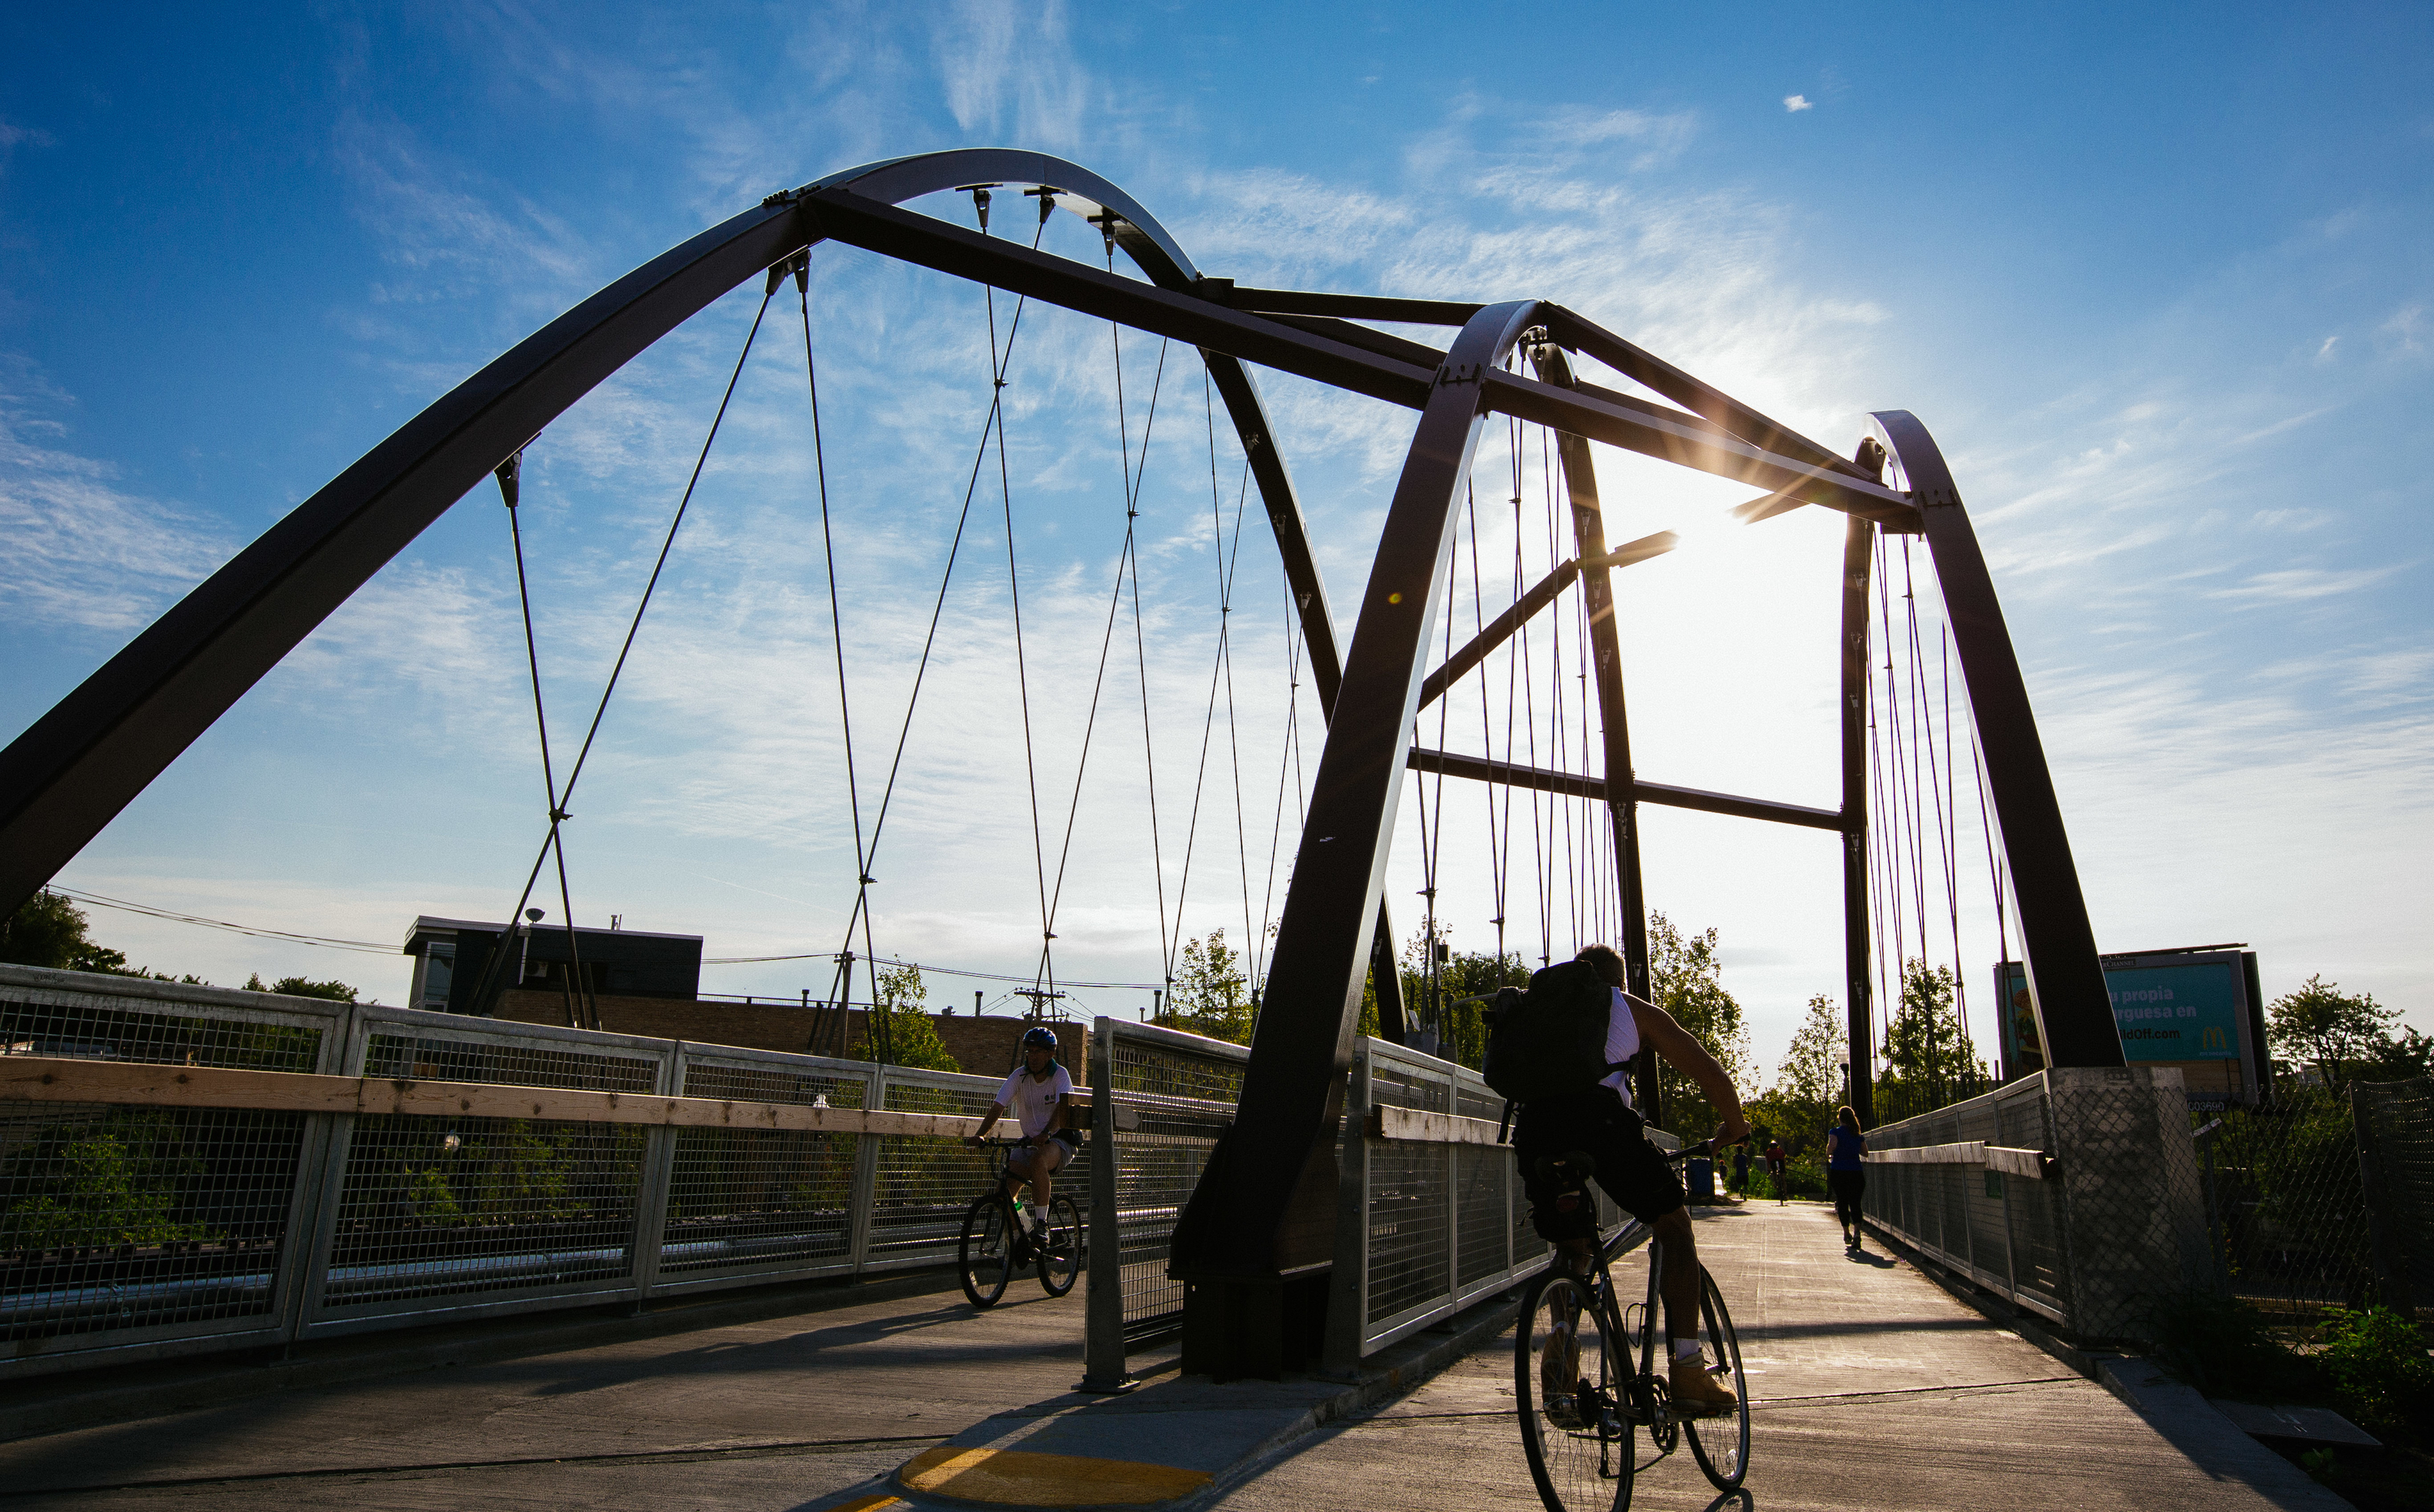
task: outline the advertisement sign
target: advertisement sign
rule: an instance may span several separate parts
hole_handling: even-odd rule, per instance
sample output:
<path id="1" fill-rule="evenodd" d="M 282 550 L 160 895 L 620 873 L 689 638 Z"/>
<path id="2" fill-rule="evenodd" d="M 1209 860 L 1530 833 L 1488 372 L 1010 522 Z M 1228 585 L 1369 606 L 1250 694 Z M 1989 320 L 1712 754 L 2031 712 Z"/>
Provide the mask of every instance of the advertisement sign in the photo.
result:
<path id="1" fill-rule="evenodd" d="M 2257 1029 L 2249 993 L 2254 955 L 2235 948 L 2151 953 L 2103 958 L 2108 993 L 2128 1063 L 2179 1065 L 2192 1098 L 2249 1101 L 2254 1098 Z M 2017 1075 L 2043 1066 L 2042 1047 L 2022 966 L 2006 961 L 1997 967 L 1998 999 L 2004 1006 L 1999 1030 L 2006 1075 Z"/>

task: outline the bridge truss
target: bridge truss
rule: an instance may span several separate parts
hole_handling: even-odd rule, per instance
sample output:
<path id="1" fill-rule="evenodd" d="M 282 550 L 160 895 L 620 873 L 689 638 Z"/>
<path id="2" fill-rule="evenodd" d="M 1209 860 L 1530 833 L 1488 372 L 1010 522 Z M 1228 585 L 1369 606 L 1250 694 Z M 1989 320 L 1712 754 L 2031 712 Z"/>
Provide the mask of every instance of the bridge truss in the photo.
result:
<path id="1" fill-rule="evenodd" d="M 1192 1286 L 1206 1368 L 1272 1368 L 1286 1355 L 1332 1249 L 1335 1130 L 1365 987 L 1374 973 L 1384 1036 L 1401 1041 L 1406 1024 L 1382 886 L 1406 770 L 1586 798 L 1603 807 L 1631 987 L 1648 992 L 1649 953 L 1639 870 L 1638 806 L 1656 804 L 1830 831 L 1843 839 L 1852 1099 L 1867 1116 L 1873 1049 L 1867 720 L 1872 555 L 1885 535 L 1923 537 L 1944 602 L 2037 1021 L 2050 1065 L 2121 1065 L 2122 1055 L 2061 813 L 1992 579 L 1951 474 L 1928 431 L 1908 411 L 1884 411 L 1845 458 L 1558 304 L 1531 298 L 1468 303 L 1252 288 L 1201 273 L 1171 234 L 1129 195 L 1084 167 L 1036 152 L 987 149 L 936 153 L 868 164 L 780 194 L 653 260 L 568 312 L 425 409 L 254 541 L 0 752 L 0 909 L 30 897 L 266 672 L 458 500 L 495 471 L 508 486 L 523 447 L 585 395 L 710 303 L 758 276 L 772 289 L 821 241 L 842 244 L 1197 347 L 1249 464 L 1295 604 L 1327 733 L 1272 954 L 1237 1123 L 1222 1143 L 1176 1235 L 1175 1268 Z M 1809 506 L 1847 516 L 1842 572 L 1841 806 L 1826 809 L 1640 781 L 1633 774 L 1611 574 L 1671 543 L 1660 536 L 1617 548 L 1606 540 L 1590 446 L 1595 441 L 1757 489 L 1735 513 L 1747 521 Z M 1250 368 L 1257 365 L 1408 409 L 1419 416 L 1347 638 L 1328 602 L 1293 481 Z M 1605 777 L 1416 746 L 1414 715 L 1576 582 L 1582 593 Z M 1556 435 L 1574 553 L 1442 666 L 1432 666 L 1465 485 L 1490 416 L 1543 426 Z M 902 208 L 941 190 L 1020 187 L 1089 217 L 1139 272 L 1128 277 Z M 1450 331 L 1443 348 L 1376 329 L 1380 323 Z M 1662 399 L 1599 383 L 1595 367 Z"/>

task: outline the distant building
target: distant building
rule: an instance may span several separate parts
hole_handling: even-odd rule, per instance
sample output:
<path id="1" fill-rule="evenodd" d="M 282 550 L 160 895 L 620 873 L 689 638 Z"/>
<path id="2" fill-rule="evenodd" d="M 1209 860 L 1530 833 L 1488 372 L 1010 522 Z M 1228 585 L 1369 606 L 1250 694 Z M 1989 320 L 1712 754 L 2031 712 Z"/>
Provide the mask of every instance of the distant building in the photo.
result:
<path id="1" fill-rule="evenodd" d="M 500 1014 L 506 993 L 538 992 L 561 999 L 571 981 L 592 995 L 692 1000 L 698 997 L 702 937 L 577 926 L 571 942 L 566 927 L 540 925 L 510 931 L 502 924 L 422 916 L 416 919 L 403 951 L 416 959 L 408 1006 L 457 1013 Z M 474 1002 L 503 939 L 514 958 L 489 979 L 490 1001 Z M 581 978 L 574 979 L 579 955 Z"/>
<path id="2" fill-rule="evenodd" d="M 416 920 L 403 950 L 416 960 L 407 1006 L 533 1024 L 568 1025 L 567 995 L 576 955 L 602 1028 L 613 1032 L 688 1042 L 836 1056 L 858 1052 L 865 1033 L 865 1008 L 854 1005 L 840 1015 L 804 994 L 797 1000 L 764 997 L 704 999 L 699 993 L 702 937 L 620 929 L 575 928 L 572 950 L 563 926 L 539 926 L 510 933 L 502 924 L 424 916 Z M 1020 1035 L 1037 1019 L 948 1013 L 932 1016 L 946 1047 L 967 1072 L 1001 1076 L 1020 1059 Z M 1083 1022 L 1060 1020 L 1048 1023 L 1059 1038 L 1059 1057 L 1078 1080 L 1086 1079 Z M 504 941 L 512 957 L 489 984 L 489 1002 L 477 1004 L 486 969 Z"/>

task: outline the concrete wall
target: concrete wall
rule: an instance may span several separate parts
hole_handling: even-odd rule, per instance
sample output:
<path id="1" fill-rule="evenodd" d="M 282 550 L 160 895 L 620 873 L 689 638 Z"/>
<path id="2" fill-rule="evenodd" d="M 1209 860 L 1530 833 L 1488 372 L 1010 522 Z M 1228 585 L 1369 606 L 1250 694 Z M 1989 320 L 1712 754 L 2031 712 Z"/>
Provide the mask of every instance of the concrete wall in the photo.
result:
<path id="1" fill-rule="evenodd" d="M 745 1003 L 603 995 L 597 999 L 602 1029 L 613 1032 L 796 1053 L 806 1053 L 815 1013 L 797 1005 L 781 1002 Z M 1027 1021 L 1010 1016 L 931 1015 L 943 1043 L 966 1073 L 1001 1076 L 1013 1065 Z M 568 1020 L 561 993 L 517 989 L 506 993 L 497 1017 L 518 1022 L 564 1026 Z M 1058 1034 L 1058 1056 L 1078 1084 L 1085 1079 L 1086 1023 L 1068 1021 L 1049 1024 Z M 862 1041 L 865 1013 L 849 1010 L 846 1039 L 848 1052 Z M 815 1053 L 839 1054 L 832 1040 Z"/>

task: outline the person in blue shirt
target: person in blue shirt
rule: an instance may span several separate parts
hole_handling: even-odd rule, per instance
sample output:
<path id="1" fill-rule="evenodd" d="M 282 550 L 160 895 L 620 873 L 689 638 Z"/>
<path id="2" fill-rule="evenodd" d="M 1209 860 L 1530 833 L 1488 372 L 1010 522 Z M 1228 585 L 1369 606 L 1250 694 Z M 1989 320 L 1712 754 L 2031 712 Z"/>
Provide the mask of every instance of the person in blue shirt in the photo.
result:
<path id="1" fill-rule="evenodd" d="M 1838 1110 L 1837 1123 L 1827 1130 L 1827 1182 L 1843 1232 L 1846 1251 L 1861 1248 L 1860 1211 L 1865 1181 L 1862 1160 L 1866 1144 L 1854 1110 L 1844 1105 Z"/>

